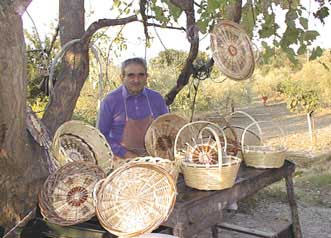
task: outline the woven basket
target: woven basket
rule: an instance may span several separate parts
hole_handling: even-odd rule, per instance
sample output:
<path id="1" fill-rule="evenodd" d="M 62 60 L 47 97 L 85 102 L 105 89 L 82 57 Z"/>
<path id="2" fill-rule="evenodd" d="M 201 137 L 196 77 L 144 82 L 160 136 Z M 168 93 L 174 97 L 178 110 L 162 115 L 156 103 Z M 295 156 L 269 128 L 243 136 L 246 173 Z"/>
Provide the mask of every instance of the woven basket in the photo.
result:
<path id="1" fill-rule="evenodd" d="M 266 145 L 264 139 L 263 133 L 260 124 L 267 123 L 272 123 L 270 122 L 254 122 L 247 126 L 242 135 L 242 141 L 241 143 L 244 156 L 244 160 L 246 165 L 251 167 L 260 168 L 279 168 L 283 166 L 286 156 L 286 152 L 287 150 L 285 144 L 285 140 L 282 140 L 281 145 L 274 146 Z M 259 136 L 261 139 L 261 145 L 249 145 L 245 142 L 246 138 L 246 133 L 253 125 L 257 127 L 260 134 Z M 275 128 L 278 128 L 281 133 L 280 138 L 285 138 L 283 130 L 279 127 L 274 125 Z"/>
<path id="2" fill-rule="evenodd" d="M 93 161 L 101 168 L 106 172 L 104 173 L 109 173 L 111 166 L 111 161 L 113 157 L 112 151 L 105 138 L 98 129 L 90 125 L 83 122 L 79 121 L 72 120 L 64 123 L 58 128 L 54 136 L 52 146 L 52 152 L 54 156 L 61 166 L 71 161 L 82 160 Z"/>
<path id="3" fill-rule="evenodd" d="M 176 163 L 176 161 L 172 161 L 168 159 L 164 159 L 159 157 L 155 157 L 147 156 L 145 157 L 139 157 L 127 159 L 119 159 L 115 161 L 113 166 L 114 168 L 115 169 L 119 167 L 128 163 L 149 163 L 153 165 L 157 165 L 162 167 L 163 168 L 171 175 L 175 182 L 177 181 L 179 171 L 179 167 Z"/>
<path id="4" fill-rule="evenodd" d="M 96 195 L 96 211 L 100 224 L 111 233 L 123 237 L 135 237 L 150 232 L 156 228 L 167 219 L 175 204 L 176 192 L 176 186 L 172 178 L 168 172 L 159 166 L 156 166 L 149 163 L 130 163 L 121 166 L 109 175 L 100 186 L 100 188 Z"/>
<path id="5" fill-rule="evenodd" d="M 225 133 L 217 124 L 204 121 L 195 121 L 187 124 L 181 128 L 176 137 L 175 144 L 175 150 L 176 159 L 181 161 L 181 168 L 184 175 L 184 179 L 187 186 L 202 190 L 222 190 L 233 186 L 240 166 L 241 160 L 240 158 L 233 156 L 226 155 L 227 147 L 227 139 Z M 186 148 L 178 148 L 176 143 L 183 130 L 197 131 L 198 133 L 193 138 L 186 138 Z M 224 146 L 224 150 L 222 150 L 221 141 L 218 134 L 223 134 Z M 204 132 L 209 132 L 209 137 L 205 135 L 208 134 Z M 215 150 L 217 154 L 217 158 L 215 158 Z M 194 159 L 194 155 L 199 158 Z"/>
<path id="6" fill-rule="evenodd" d="M 168 113 L 161 116 L 154 120 L 149 127 L 146 133 L 145 138 L 145 143 L 146 149 L 149 155 L 156 157 L 160 157 L 165 159 L 174 160 L 174 156 L 173 151 L 175 138 L 180 128 L 185 125 L 189 121 L 184 118 L 176 114 L 172 113 Z"/>
<path id="7" fill-rule="evenodd" d="M 67 226 L 77 224 L 88 220 L 95 215 L 95 208 L 94 208 L 92 195 L 93 189 L 98 180 L 102 179 L 105 175 L 101 168 L 100 168 L 94 164 L 87 162 L 80 161 L 78 162 L 72 162 L 68 163 L 49 176 L 45 182 L 39 195 L 39 207 L 44 218 L 50 222 L 63 226 Z"/>
<path id="8" fill-rule="evenodd" d="M 226 20 L 221 20 L 215 25 L 213 30 L 210 36 L 211 40 L 211 47 L 215 63 L 223 74 L 230 78 L 234 80 L 243 80 L 248 78 L 254 73 L 255 62 L 253 48 L 250 40 L 246 32 L 242 29 L 240 25 L 232 21 Z"/>

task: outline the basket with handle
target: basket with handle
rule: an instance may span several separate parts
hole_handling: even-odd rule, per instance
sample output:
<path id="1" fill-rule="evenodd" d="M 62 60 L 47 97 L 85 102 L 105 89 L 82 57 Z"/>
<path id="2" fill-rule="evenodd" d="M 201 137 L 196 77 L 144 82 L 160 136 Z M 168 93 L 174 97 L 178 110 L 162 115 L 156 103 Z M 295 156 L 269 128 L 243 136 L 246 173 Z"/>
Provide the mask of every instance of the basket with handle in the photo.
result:
<path id="1" fill-rule="evenodd" d="M 41 213 L 45 219 L 52 223 L 53 223 L 63 226 L 67 226 L 77 224 L 88 220 L 95 215 L 95 209 L 93 202 L 92 192 L 97 181 L 105 177 L 103 170 L 93 163 L 81 161 L 77 161 L 73 162 L 70 162 L 61 167 L 49 176 L 46 180 L 39 194 L 39 205 Z"/>
<path id="2" fill-rule="evenodd" d="M 158 157 L 146 156 L 144 157 L 140 157 L 125 159 L 116 159 L 118 160 L 114 161 L 113 168 L 115 169 L 119 167 L 128 163 L 151 163 L 151 164 L 160 166 L 163 168 L 171 175 L 175 182 L 177 181 L 179 170 L 179 168 L 176 162 L 176 161 L 165 159 Z"/>
<path id="3" fill-rule="evenodd" d="M 171 176 L 166 170 L 159 166 L 154 165 L 150 163 L 140 163 L 127 163 L 113 171 L 100 185 L 95 194 L 96 208 L 96 212 L 99 222 L 106 230 L 115 235 L 122 237 L 134 237 L 151 232 L 167 219 L 174 206 L 176 197 L 176 186 Z"/>
<path id="4" fill-rule="evenodd" d="M 244 156 L 244 160 L 246 165 L 251 167 L 260 168 L 278 168 L 282 167 L 286 158 L 286 150 L 287 152 L 286 145 L 285 136 L 284 132 L 281 127 L 277 126 L 270 121 L 262 121 L 258 122 L 254 122 L 247 126 L 243 132 L 241 140 L 242 149 Z M 266 143 L 266 139 L 261 128 L 262 124 L 268 124 L 272 125 L 272 127 L 277 129 L 280 133 L 279 137 L 281 142 L 277 145 L 269 145 Z M 259 145 L 247 145 L 245 141 L 247 132 L 252 126 L 256 126 L 258 130 L 259 136 L 261 140 Z"/>
<path id="5" fill-rule="evenodd" d="M 151 156 L 164 158 L 165 159 L 174 160 L 173 151 L 175 138 L 180 128 L 186 124 L 188 120 L 181 116 L 177 114 L 173 113 L 169 113 L 162 115 L 154 120 L 151 124 L 147 130 L 145 137 L 145 144 L 147 152 Z"/>
<path id="6" fill-rule="evenodd" d="M 180 129 L 176 137 L 174 150 L 175 154 L 175 158 L 179 161 L 184 177 L 185 182 L 187 186 L 202 190 L 222 190 L 233 186 L 240 166 L 241 160 L 240 158 L 226 154 L 227 148 L 227 140 L 224 131 L 217 124 L 205 121 L 196 121 L 187 124 Z M 176 143 L 178 139 L 185 130 L 191 132 L 191 137 L 186 137 L 186 148 L 184 147 L 178 148 Z M 224 143 L 224 151 L 222 148 L 221 141 L 219 137 L 220 133 L 223 137 Z"/>
<path id="7" fill-rule="evenodd" d="M 113 154 L 109 145 L 105 138 L 98 129 L 88 124 L 81 121 L 72 120 L 64 123 L 58 128 L 54 136 L 51 148 L 53 154 L 55 158 L 61 166 L 67 163 L 67 162 L 81 160 L 93 162 L 103 169 L 105 173 L 109 173 L 111 168 L 111 161 L 113 157 Z"/>

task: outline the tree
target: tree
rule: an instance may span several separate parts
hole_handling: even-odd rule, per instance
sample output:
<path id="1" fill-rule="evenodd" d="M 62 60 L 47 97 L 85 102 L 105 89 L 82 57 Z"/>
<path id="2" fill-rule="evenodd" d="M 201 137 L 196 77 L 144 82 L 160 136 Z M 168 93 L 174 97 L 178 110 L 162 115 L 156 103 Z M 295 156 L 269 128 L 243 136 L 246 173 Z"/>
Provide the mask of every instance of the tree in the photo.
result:
<path id="1" fill-rule="evenodd" d="M 126 13 L 126 17 L 113 19 L 102 19 L 93 23 L 84 31 L 84 0 L 65 1 L 60 0 L 60 29 L 61 45 L 64 46 L 73 39 L 77 39 L 67 51 L 63 58 L 62 66 L 53 90 L 50 95 L 49 102 L 42 119 L 51 136 L 60 125 L 71 118 L 82 87 L 89 73 L 89 49 L 92 36 L 100 29 L 109 26 L 122 25 L 138 20 L 137 11 L 141 16 L 147 41 L 150 42 L 148 26 L 162 27 L 186 31 L 190 47 L 188 55 L 179 74 L 176 85 L 172 88 L 166 96 L 167 105 L 171 104 L 180 90 L 188 83 L 192 75 L 196 74 L 201 67 L 195 64 L 199 48 L 199 37 L 198 32 L 207 32 L 211 30 L 216 18 L 222 18 L 231 19 L 237 22 L 242 21 L 250 35 L 255 25 L 263 24 L 258 37 L 266 38 L 273 37 L 274 46 L 283 49 L 292 61 L 296 62 L 296 55 L 305 53 L 307 48 L 319 33 L 307 29 L 307 20 L 302 15 L 304 10 L 297 0 L 287 1 L 271 0 L 248 1 L 243 5 L 242 0 L 202 0 L 196 2 L 192 0 L 161 0 L 162 5 L 158 4 L 156 0 L 139 0 L 139 9 L 123 0 L 113 0 L 114 8 L 120 10 L 121 14 Z M 0 182 L 1 193 L 0 202 L 1 214 L 0 223 L 8 228 L 23 217 L 35 203 L 38 191 L 48 172 L 42 149 L 31 137 L 26 130 L 26 88 L 27 82 L 25 48 L 21 16 L 32 0 L 3 0 L 0 4 L 0 33 L 2 37 L 0 44 L 0 67 L 1 71 L 0 82 Z M 287 29 L 281 37 L 277 32 L 278 26 L 275 22 L 274 6 L 279 6 L 287 11 L 286 20 Z M 324 1 L 318 1 L 321 5 L 319 12 L 314 13 L 322 21 L 328 14 Z M 177 23 L 181 15 L 185 15 L 186 19 L 185 27 L 175 27 L 171 24 Z M 272 54 L 274 48 L 265 43 L 266 55 Z M 321 48 L 314 50 L 311 59 L 321 54 Z M 209 59 L 204 68 L 213 67 L 213 60 Z M 264 20 L 261 24 L 256 16 L 261 14 Z M 299 45 L 297 52 L 292 49 L 293 43 Z M 155 23 L 149 20 L 155 18 Z M 298 20 L 300 25 L 295 24 Z"/>

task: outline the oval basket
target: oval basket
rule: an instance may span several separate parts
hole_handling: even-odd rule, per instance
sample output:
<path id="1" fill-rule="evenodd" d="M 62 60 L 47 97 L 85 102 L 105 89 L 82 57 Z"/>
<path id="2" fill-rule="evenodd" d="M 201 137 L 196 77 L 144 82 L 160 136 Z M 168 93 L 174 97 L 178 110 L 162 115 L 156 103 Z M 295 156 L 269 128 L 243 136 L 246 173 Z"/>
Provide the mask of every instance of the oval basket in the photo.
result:
<path id="1" fill-rule="evenodd" d="M 187 124 L 181 128 L 176 137 L 175 144 L 175 155 L 177 160 L 180 160 L 182 172 L 183 172 L 185 182 L 187 186 L 202 190 L 222 190 L 233 186 L 240 166 L 241 160 L 240 158 L 233 156 L 226 155 L 227 147 L 227 141 L 225 133 L 217 124 L 204 121 L 195 121 Z M 177 140 L 181 135 L 184 130 L 189 130 L 197 133 L 190 138 L 186 138 L 186 148 L 177 148 Z M 218 134 L 223 134 L 224 146 L 224 150 L 222 150 L 221 141 Z M 209 137 L 207 136 L 205 132 L 209 132 Z M 193 158 L 197 155 L 197 159 Z M 210 139 L 212 135 L 213 140 Z"/>
<path id="2" fill-rule="evenodd" d="M 113 166 L 114 168 L 115 169 L 119 167 L 128 163 L 149 163 L 153 165 L 161 166 L 163 168 L 171 175 L 175 182 L 177 181 L 179 170 L 179 168 L 175 161 L 172 161 L 168 159 L 164 159 L 159 157 L 155 157 L 147 156 L 145 157 L 139 157 L 127 159 L 119 159 L 115 161 Z"/>
<path id="3" fill-rule="evenodd" d="M 109 173 L 111 168 L 111 161 L 113 157 L 113 154 L 109 145 L 105 138 L 98 129 L 86 123 L 79 121 L 72 120 L 62 124 L 57 130 L 54 136 L 51 149 L 53 154 L 55 158 L 61 166 L 67 163 L 67 162 L 81 160 L 93 161 L 101 168 L 106 172 L 104 173 Z"/>
<path id="4" fill-rule="evenodd" d="M 156 166 L 149 163 L 129 163 L 119 167 L 113 172 L 101 183 L 96 196 L 96 211 L 100 224 L 109 232 L 118 236 L 125 237 L 135 237 L 150 232 L 156 228 L 167 219 L 174 206 L 176 197 L 176 187 L 172 178 L 168 172 L 160 166 Z"/>
<path id="5" fill-rule="evenodd" d="M 67 226 L 77 224 L 88 220 L 95 215 L 95 211 L 92 194 L 94 187 L 97 181 L 105 177 L 103 170 L 94 164 L 87 162 L 80 161 L 78 162 L 70 162 L 57 170 L 47 178 L 39 194 L 39 205 L 41 213 L 45 219 L 53 223 L 63 226 Z"/>
<path id="6" fill-rule="evenodd" d="M 234 80 L 243 80 L 249 78 L 253 74 L 255 66 L 255 62 L 253 48 L 250 40 L 248 36 L 245 32 L 240 25 L 232 21 L 226 20 L 220 20 L 215 26 L 210 36 L 211 42 L 212 56 L 216 64 L 222 73 L 228 77 Z"/>
<path id="7" fill-rule="evenodd" d="M 282 143 L 280 145 L 272 146 L 266 145 L 263 138 L 262 130 L 260 124 L 266 122 L 264 121 L 260 122 L 254 122 L 247 126 L 244 131 L 242 135 L 242 141 L 241 143 L 244 156 L 244 160 L 246 165 L 251 167 L 260 168 L 278 168 L 282 167 L 285 161 L 286 157 L 286 152 L 287 150 L 285 144 L 285 140 L 282 140 Z M 261 139 L 261 145 L 249 145 L 245 142 L 246 136 L 246 132 L 254 125 L 257 127 L 260 134 L 259 136 Z M 281 138 L 285 138 L 285 135 L 283 131 L 280 127 L 274 125 L 281 133 Z"/>
<path id="8" fill-rule="evenodd" d="M 146 149 L 149 155 L 156 157 L 160 157 L 165 159 L 174 160 L 174 155 L 173 151 L 175 138 L 180 128 L 185 125 L 189 121 L 184 118 L 176 114 L 172 113 L 169 113 L 162 115 L 153 121 L 149 127 L 146 133 L 145 138 L 145 143 Z"/>

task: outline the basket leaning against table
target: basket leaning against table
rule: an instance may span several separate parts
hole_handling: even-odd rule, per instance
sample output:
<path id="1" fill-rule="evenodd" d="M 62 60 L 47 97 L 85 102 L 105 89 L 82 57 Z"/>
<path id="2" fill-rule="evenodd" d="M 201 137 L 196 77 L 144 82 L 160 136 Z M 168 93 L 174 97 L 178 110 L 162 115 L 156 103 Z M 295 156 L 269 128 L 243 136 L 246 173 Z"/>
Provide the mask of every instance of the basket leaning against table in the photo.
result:
<path id="1" fill-rule="evenodd" d="M 176 137 L 174 151 L 176 160 L 178 160 L 180 164 L 184 177 L 185 182 L 187 186 L 202 190 L 222 190 L 233 186 L 240 166 L 241 160 L 240 158 L 226 154 L 227 148 L 227 141 L 224 131 L 217 124 L 205 121 L 196 121 L 187 124 L 180 129 Z M 178 147 L 177 142 L 180 137 L 182 141 L 186 141 L 185 146 Z M 222 135 L 224 142 L 224 151 L 222 148 L 221 141 L 218 135 Z"/>
<path id="2" fill-rule="evenodd" d="M 286 150 L 287 152 L 286 145 L 285 136 L 284 132 L 281 127 L 276 125 L 274 122 L 268 121 L 262 121 L 258 122 L 256 121 L 247 126 L 244 131 L 242 135 L 241 141 L 242 149 L 244 156 L 244 160 L 246 165 L 251 167 L 260 168 L 278 168 L 282 167 L 286 158 Z M 245 144 L 246 132 L 250 130 L 254 126 L 257 128 L 260 139 L 261 140 L 259 145 L 249 145 Z M 268 144 L 267 139 L 268 138 L 266 134 L 262 128 L 267 128 L 267 126 L 274 131 L 280 132 L 280 134 L 277 134 L 277 138 L 281 141 L 276 144 L 277 145 L 272 144 Z"/>

